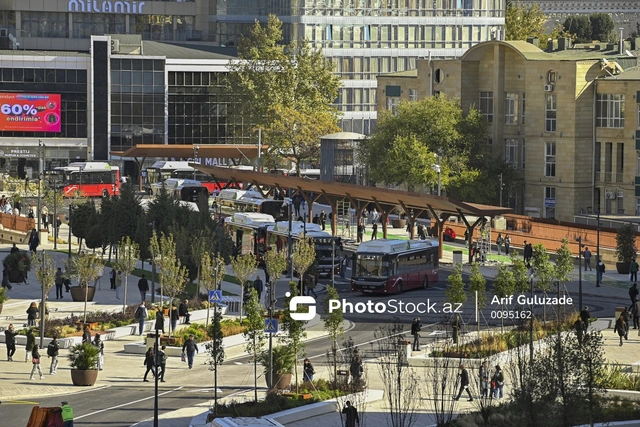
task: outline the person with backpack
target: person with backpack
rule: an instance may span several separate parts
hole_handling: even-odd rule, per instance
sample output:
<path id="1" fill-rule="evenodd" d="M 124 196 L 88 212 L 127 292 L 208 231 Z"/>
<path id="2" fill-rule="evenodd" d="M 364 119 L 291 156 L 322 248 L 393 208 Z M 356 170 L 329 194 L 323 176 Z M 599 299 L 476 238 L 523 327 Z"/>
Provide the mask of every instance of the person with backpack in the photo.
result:
<path id="1" fill-rule="evenodd" d="M 494 375 L 493 375 L 491 384 L 493 390 L 494 398 L 498 398 L 503 399 L 504 376 L 502 371 L 499 365 L 496 365 Z"/>
<path id="2" fill-rule="evenodd" d="M 52 375 L 56 375 L 57 373 L 58 360 L 59 348 L 58 338 L 54 336 L 52 340 L 47 347 L 47 354 L 51 359 L 49 374 Z"/>
<path id="3" fill-rule="evenodd" d="M 142 334 L 144 330 L 144 325 L 146 320 L 148 316 L 148 311 L 143 301 L 140 305 L 136 310 L 134 316 L 137 321 L 138 319 L 139 325 L 139 335 L 143 335 Z"/>
<path id="4" fill-rule="evenodd" d="M 41 380 L 45 378 L 42 372 L 40 365 L 40 357 L 39 349 L 37 345 L 34 345 L 31 354 L 33 367 L 29 379 L 32 380 L 34 379 L 34 375 L 37 369 Z"/>
<path id="5" fill-rule="evenodd" d="M 94 346 L 99 350 L 97 367 L 99 370 L 103 370 L 104 358 L 104 344 L 102 340 L 101 339 L 100 334 L 96 333 L 94 339 L 91 343 Z"/>

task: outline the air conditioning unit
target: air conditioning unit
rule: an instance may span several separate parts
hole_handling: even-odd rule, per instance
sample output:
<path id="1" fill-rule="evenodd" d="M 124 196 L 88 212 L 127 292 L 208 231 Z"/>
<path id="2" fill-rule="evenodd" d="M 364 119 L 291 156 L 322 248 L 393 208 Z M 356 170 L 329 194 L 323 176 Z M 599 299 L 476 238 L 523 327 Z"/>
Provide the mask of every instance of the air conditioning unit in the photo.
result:
<path id="1" fill-rule="evenodd" d="M 111 39 L 110 43 L 110 47 L 111 53 L 115 53 L 119 52 L 119 48 L 120 42 L 118 39 Z"/>
<path id="2" fill-rule="evenodd" d="M 554 85 L 552 84 L 546 84 L 544 87 L 544 91 L 547 92 L 552 92 L 554 89 Z"/>
<path id="3" fill-rule="evenodd" d="M 605 198 L 610 200 L 611 199 L 615 199 L 616 197 L 616 193 L 614 191 L 610 190 L 607 189 L 605 192 Z"/>

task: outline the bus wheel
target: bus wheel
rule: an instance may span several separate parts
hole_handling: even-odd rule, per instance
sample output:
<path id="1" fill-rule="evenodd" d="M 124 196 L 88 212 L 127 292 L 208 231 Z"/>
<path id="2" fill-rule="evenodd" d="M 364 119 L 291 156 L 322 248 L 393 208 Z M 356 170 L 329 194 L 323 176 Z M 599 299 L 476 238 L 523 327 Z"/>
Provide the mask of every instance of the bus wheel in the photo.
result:
<path id="1" fill-rule="evenodd" d="M 428 277 L 425 276 L 423 283 L 423 289 L 428 289 Z"/>
<path id="2" fill-rule="evenodd" d="M 402 284 L 402 282 L 399 282 L 398 285 L 398 289 L 397 293 L 399 294 L 402 293 L 403 289 Z"/>
<path id="3" fill-rule="evenodd" d="M 102 192 L 102 197 L 105 198 L 109 196 L 109 194 L 107 190 L 105 188 Z"/>

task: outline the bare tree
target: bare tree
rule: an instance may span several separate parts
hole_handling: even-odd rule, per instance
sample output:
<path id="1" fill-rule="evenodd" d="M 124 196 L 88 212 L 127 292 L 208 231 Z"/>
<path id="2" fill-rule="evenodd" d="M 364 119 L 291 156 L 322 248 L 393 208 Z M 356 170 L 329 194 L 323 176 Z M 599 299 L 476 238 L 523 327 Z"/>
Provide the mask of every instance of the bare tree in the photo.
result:
<path id="1" fill-rule="evenodd" d="M 66 263 L 66 274 L 70 277 L 77 279 L 81 285 L 85 290 L 84 311 L 83 320 L 86 324 L 87 309 L 88 291 L 89 283 L 97 278 L 101 271 L 104 267 L 102 259 L 95 254 L 88 254 L 84 252 L 80 252 L 79 254 L 68 259 Z"/>
<path id="2" fill-rule="evenodd" d="M 204 252 L 200 260 L 200 276 L 198 282 L 199 286 L 199 290 L 205 290 L 207 296 L 210 292 L 210 291 L 218 289 L 223 280 L 225 269 L 225 264 L 223 259 L 219 257 L 212 257 L 208 252 Z M 208 302 L 207 303 L 206 327 L 209 328 L 209 316 L 210 306 Z"/>
<path id="3" fill-rule="evenodd" d="M 240 281 L 241 288 L 240 311 L 240 320 L 242 321 L 243 300 L 244 292 L 244 287 L 249 279 L 255 272 L 257 268 L 257 262 L 255 257 L 251 252 L 244 255 L 239 255 L 235 258 L 231 260 L 232 267 L 236 278 Z"/>
<path id="4" fill-rule="evenodd" d="M 257 365 L 261 354 L 264 350 L 267 340 L 265 336 L 265 326 L 263 314 L 263 309 L 258 299 L 258 294 L 255 289 L 251 289 L 249 298 L 246 305 L 246 311 L 247 315 L 245 321 L 246 328 L 242 336 L 247 340 L 245 348 L 246 352 L 250 354 L 254 367 L 254 402 L 258 401 L 257 377 Z"/>
<path id="5" fill-rule="evenodd" d="M 342 338 L 344 331 L 344 319 L 342 309 L 340 308 L 330 311 L 329 306 L 331 300 L 339 300 L 339 295 L 335 287 L 329 286 L 327 289 L 327 295 L 324 301 L 324 309 L 325 313 L 323 317 L 324 329 L 328 334 L 332 344 L 331 347 L 331 355 L 330 359 L 332 363 L 332 375 L 334 380 L 333 387 L 337 388 L 338 352 L 338 339 Z"/>
<path id="6" fill-rule="evenodd" d="M 293 246 L 292 260 L 294 269 L 299 275 L 301 284 L 300 295 L 304 295 L 304 282 L 305 284 L 304 275 L 305 273 L 314 262 L 316 258 L 315 246 L 312 239 L 308 238 L 301 238 L 295 242 Z"/>
<path id="7" fill-rule="evenodd" d="M 118 256 L 117 260 L 113 263 L 115 268 L 123 273 L 125 279 L 123 303 L 123 314 L 125 311 L 126 307 L 128 283 L 128 278 L 133 271 L 140 257 L 140 252 L 139 245 L 135 242 L 131 240 L 129 236 L 124 236 L 117 245 L 117 252 Z"/>

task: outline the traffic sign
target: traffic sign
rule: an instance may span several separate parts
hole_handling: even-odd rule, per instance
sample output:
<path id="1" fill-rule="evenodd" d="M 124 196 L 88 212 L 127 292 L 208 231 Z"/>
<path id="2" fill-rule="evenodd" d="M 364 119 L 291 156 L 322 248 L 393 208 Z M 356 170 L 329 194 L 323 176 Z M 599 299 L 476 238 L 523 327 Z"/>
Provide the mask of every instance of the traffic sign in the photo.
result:
<path id="1" fill-rule="evenodd" d="M 278 323 L 277 319 L 265 319 L 265 332 L 270 333 L 277 333 L 278 331 Z"/>
<path id="2" fill-rule="evenodd" d="M 222 302 L 222 291 L 220 290 L 213 290 L 209 291 L 209 302 L 212 303 L 218 303 Z"/>

